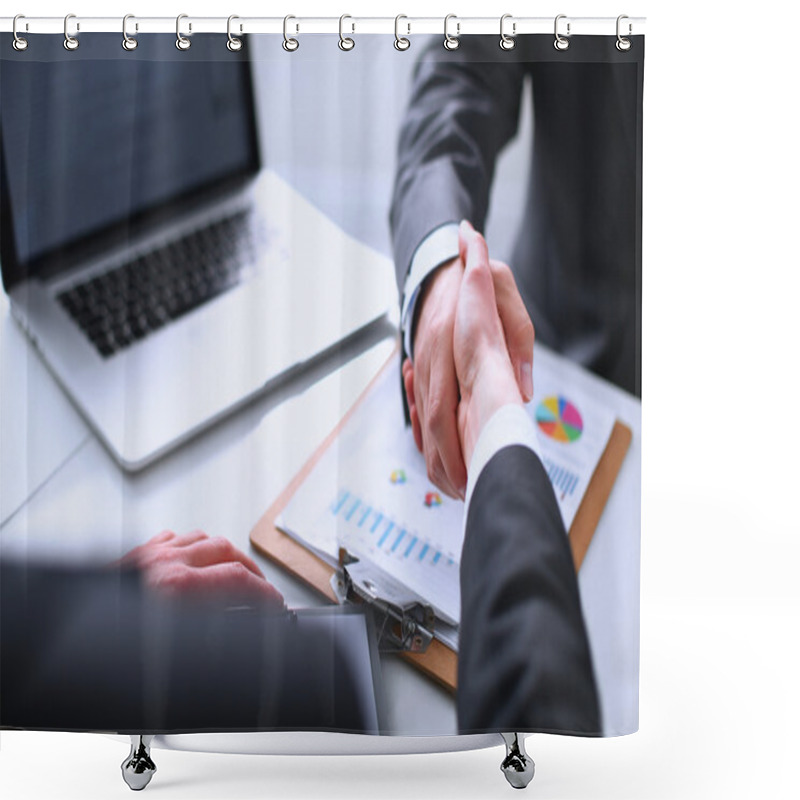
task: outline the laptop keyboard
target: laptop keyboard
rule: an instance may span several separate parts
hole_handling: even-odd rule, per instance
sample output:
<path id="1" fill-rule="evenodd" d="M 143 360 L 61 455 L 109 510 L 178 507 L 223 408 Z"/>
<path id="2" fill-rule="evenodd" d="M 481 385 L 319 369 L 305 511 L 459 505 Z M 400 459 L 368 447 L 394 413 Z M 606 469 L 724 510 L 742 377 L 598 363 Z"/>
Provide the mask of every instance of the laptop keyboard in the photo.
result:
<path id="1" fill-rule="evenodd" d="M 255 260 L 256 243 L 250 210 L 243 210 L 100 275 L 61 292 L 57 299 L 88 337 L 104 359 L 125 348 L 240 283 Z"/>

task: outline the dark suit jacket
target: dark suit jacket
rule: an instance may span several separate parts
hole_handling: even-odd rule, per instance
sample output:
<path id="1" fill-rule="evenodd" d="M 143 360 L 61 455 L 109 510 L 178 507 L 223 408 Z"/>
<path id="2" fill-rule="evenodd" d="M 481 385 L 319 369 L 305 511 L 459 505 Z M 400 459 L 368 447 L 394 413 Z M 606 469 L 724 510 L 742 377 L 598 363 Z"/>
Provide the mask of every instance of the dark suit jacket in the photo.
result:
<path id="1" fill-rule="evenodd" d="M 303 634 L 291 617 L 252 610 L 227 611 L 221 603 L 168 602 L 143 589 L 138 574 L 130 570 L 53 568 L 5 563 L 0 565 L 0 726 L 39 729 L 109 731 L 136 733 L 316 729 L 359 732 L 366 722 L 338 642 L 322 634 L 313 638 Z"/>
<path id="2" fill-rule="evenodd" d="M 148 732 L 314 729 L 360 731 L 364 724 L 351 677 L 334 640 L 298 635 L 290 618 L 251 611 L 228 612 L 219 604 L 169 603 L 142 589 L 138 573 L 105 569 L 81 570 L 1 563 L 0 568 L 0 726 L 40 729 Z M 544 730 L 580 733 L 600 732 L 597 698 L 571 554 L 552 488 L 537 455 L 522 446 L 497 452 L 481 473 L 471 500 L 461 564 L 461 614 L 458 705 L 459 726 L 463 732 Z"/>
<path id="3" fill-rule="evenodd" d="M 482 470 L 470 501 L 461 564 L 461 610 L 457 705 L 460 732 L 499 731 L 541 731 L 600 735 L 600 714 L 591 658 L 581 608 L 572 555 L 552 487 L 538 456 L 522 445 L 501 449 Z"/>
<path id="4" fill-rule="evenodd" d="M 496 36 L 464 36 L 457 51 L 447 52 L 437 37 L 421 55 L 415 71 L 410 102 L 399 140 L 398 163 L 391 215 L 395 264 L 401 296 L 414 251 L 427 234 L 443 224 L 467 219 L 483 231 L 497 155 L 516 133 L 523 91 L 532 91 L 535 122 L 524 220 L 514 248 L 511 266 L 536 329 L 537 339 L 634 393 L 640 395 L 641 287 L 641 109 L 643 46 L 640 36 L 629 53 L 617 52 L 612 36 L 577 37 L 566 52 L 555 51 L 552 36 L 519 36 L 514 51 L 501 52 Z"/>

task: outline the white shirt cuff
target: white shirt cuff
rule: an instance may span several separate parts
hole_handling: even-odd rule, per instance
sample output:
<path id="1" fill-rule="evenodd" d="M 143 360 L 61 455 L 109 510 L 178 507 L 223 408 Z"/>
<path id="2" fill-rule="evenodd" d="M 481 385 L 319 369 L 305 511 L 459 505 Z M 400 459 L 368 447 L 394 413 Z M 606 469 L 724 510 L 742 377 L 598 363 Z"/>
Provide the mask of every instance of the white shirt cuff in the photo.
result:
<path id="1" fill-rule="evenodd" d="M 411 266 L 405 280 L 401 316 L 401 322 L 405 352 L 411 359 L 412 355 L 411 329 L 414 317 L 414 310 L 421 286 L 426 277 L 440 265 L 458 256 L 458 223 L 448 223 L 435 229 L 419 244 L 412 259 Z"/>
<path id="2" fill-rule="evenodd" d="M 465 501 L 465 522 L 468 516 L 470 499 L 482 471 L 494 455 L 506 446 L 520 445 L 527 447 L 541 458 L 540 449 L 535 424 L 523 405 L 511 403 L 499 408 L 484 426 L 476 443 L 468 469 L 468 477 Z"/>

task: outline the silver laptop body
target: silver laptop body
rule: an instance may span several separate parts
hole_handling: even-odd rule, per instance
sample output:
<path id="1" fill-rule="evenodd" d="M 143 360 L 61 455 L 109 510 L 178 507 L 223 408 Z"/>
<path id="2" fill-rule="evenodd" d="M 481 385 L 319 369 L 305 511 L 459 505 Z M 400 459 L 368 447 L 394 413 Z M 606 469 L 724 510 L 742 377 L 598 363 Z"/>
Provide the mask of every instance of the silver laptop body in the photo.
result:
<path id="1" fill-rule="evenodd" d="M 118 462 L 129 471 L 140 469 L 299 368 L 378 321 L 396 301 L 390 262 L 346 234 L 260 162 L 249 63 L 232 59 L 228 62 L 146 61 L 134 68 L 115 61 L 99 72 L 97 63 L 41 63 L 33 79 L 49 83 L 51 95 L 43 104 L 59 123 L 37 118 L 37 105 L 18 95 L 15 70 L 4 64 L 0 123 L 2 214 L 0 261 L 13 312 L 55 376 Z M 138 99 L 125 106 L 119 86 L 138 85 Z"/>

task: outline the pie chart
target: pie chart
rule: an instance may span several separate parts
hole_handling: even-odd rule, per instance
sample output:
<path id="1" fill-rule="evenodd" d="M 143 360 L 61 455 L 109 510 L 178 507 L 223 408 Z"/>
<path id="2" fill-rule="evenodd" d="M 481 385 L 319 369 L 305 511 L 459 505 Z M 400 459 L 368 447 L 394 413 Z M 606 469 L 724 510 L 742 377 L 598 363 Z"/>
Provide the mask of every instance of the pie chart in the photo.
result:
<path id="1" fill-rule="evenodd" d="M 563 396 L 553 395 L 542 400 L 536 410 L 536 421 L 541 431 L 554 440 L 564 443 L 570 443 L 579 439 L 583 430 L 583 420 L 577 408 Z"/>
<path id="2" fill-rule="evenodd" d="M 428 492 L 425 496 L 424 502 L 426 507 L 430 508 L 439 506 L 443 503 L 441 497 L 438 492 Z"/>

